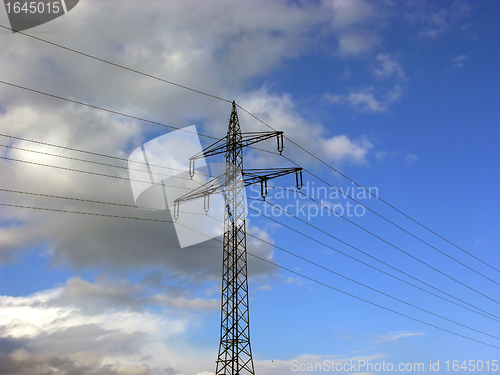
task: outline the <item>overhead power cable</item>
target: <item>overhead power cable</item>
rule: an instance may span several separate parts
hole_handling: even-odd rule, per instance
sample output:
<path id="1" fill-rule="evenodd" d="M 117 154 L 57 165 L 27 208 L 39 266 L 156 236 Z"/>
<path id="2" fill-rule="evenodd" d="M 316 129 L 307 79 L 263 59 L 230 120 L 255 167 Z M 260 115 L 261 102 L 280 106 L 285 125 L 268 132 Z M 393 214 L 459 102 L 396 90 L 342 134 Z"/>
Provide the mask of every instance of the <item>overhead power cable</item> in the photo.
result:
<path id="1" fill-rule="evenodd" d="M 326 209 L 345 220 L 374 237 L 385 243 L 415 260 L 439 273 L 479 294 L 495 302 L 500 304 L 499 302 L 480 292 L 474 289 L 454 278 L 425 262 L 420 259 L 381 237 L 349 219 L 342 215 L 340 215 L 329 207 L 301 192 L 300 194 L 322 207 Z M 492 282 L 498 285 L 500 285 L 495 281 L 479 273 L 477 273 Z M 464 264 L 458 261 L 457 262 L 465 267 L 469 268 Z"/>
<path id="2" fill-rule="evenodd" d="M 47 153 L 26 149 L 21 148 L 13 146 L 0 145 L 0 146 L 9 147 L 25 151 L 35 152 L 57 157 L 67 158 L 80 161 L 109 166 L 127 169 L 124 167 L 90 161 L 83 159 L 72 158 L 59 155 L 55 154 Z M 100 176 L 116 178 L 118 176 L 114 176 L 97 173 L 78 170 L 69 168 L 59 167 L 51 165 L 29 162 L 23 160 L 8 158 L 6 159 L 10 160 L 38 165 L 49 167 L 64 169 L 76 172 L 95 174 Z M 331 235 L 329 236 L 349 246 L 354 247 L 339 239 Z M 450 295 L 451 297 L 456 299 L 468 305 L 473 306 L 463 301 Z M 429 286 L 443 293 L 447 294 L 439 289 Z M 316 203 L 321 204 L 309 197 L 307 197 Z M 74 151 L 84 151 L 76 149 L 71 149 Z M 150 183 L 145 181 L 138 181 L 139 182 Z M 429 285 L 418 279 L 417 279 L 420 282 Z M 127 178 L 119 177 L 121 179 L 125 179 Z M 313 224 L 307 223 L 307 224 L 311 226 Z M 315 227 L 317 230 L 321 230 L 319 228 Z M 45 143 L 43 144 L 49 145 L 53 145 Z M 183 178 L 178 176 L 171 176 L 176 177 Z M 484 310 L 478 309 L 482 311 Z M 493 314 L 487 313 L 491 315 Z M 164 185 L 167 186 L 171 185 Z M 14 137 L 17 138 L 19 137 Z M 25 140 L 27 139 L 22 139 Z M 414 284 L 409 284 L 412 285 Z"/>
<path id="3" fill-rule="evenodd" d="M 92 203 L 122 207 L 141 209 L 156 211 L 170 211 L 168 210 L 157 209 L 121 203 L 106 202 L 86 199 L 81 198 L 67 197 L 57 195 L 53 195 L 38 193 L 22 191 L 10 189 L 0 188 L 0 192 L 5 192 L 19 194 L 35 196 L 47 198 L 51 198 L 58 199 L 75 201 L 88 203 Z"/>
<path id="4" fill-rule="evenodd" d="M 283 137 L 309 155 L 330 169 L 337 173 L 363 190 L 376 198 L 388 206 L 404 216 L 420 226 L 468 255 L 494 270 L 500 273 L 500 270 L 486 262 L 447 239 L 423 224 L 397 208 L 385 200 L 379 197 L 378 195 L 373 193 L 332 166 L 326 162 L 286 136 Z M 275 130 L 274 128 L 244 108 L 239 105 L 236 106 L 255 119 L 269 128 Z M 326 182 L 304 167 L 303 170 L 309 173 L 315 177 L 326 183 Z M 283 155 L 282 156 L 287 160 L 297 165 L 295 162 Z M 333 187 L 332 185 L 327 183 L 328 185 Z"/>
<path id="5" fill-rule="evenodd" d="M 29 209 L 54 212 L 65 213 L 78 214 L 96 216 L 127 219 L 147 221 L 160 222 L 166 223 L 171 221 L 162 220 L 158 219 L 142 218 L 123 216 L 105 214 L 85 212 L 72 211 L 57 209 L 47 208 L 19 205 L 12 204 L 0 203 L 0 206 Z"/>
<path id="6" fill-rule="evenodd" d="M 171 175 L 149 171 L 140 170 L 128 167 L 115 165 L 99 162 L 77 158 L 61 155 L 54 154 L 41 151 L 28 149 L 14 146 L 10 145 L 6 145 L 0 144 L 0 148 L 1 147 L 23 151 L 39 154 L 43 155 L 56 157 L 71 160 L 83 162 L 93 164 L 110 167 L 135 171 L 146 173 L 153 175 L 160 175 L 166 177 L 174 177 L 187 180 L 192 180 L 191 178 L 179 176 Z M 180 169 L 167 167 L 162 167 L 164 168 L 173 170 L 177 171 L 188 172 Z M 140 162 L 142 164 L 148 164 Z"/>
<path id="7" fill-rule="evenodd" d="M 486 315 L 480 312 L 476 311 L 445 298 L 420 287 L 371 265 L 330 246 L 314 238 L 296 230 L 280 222 L 249 207 L 248 209 L 257 213 L 289 229 L 306 237 L 347 257 L 386 275 L 429 294 L 479 315 L 499 322 L 500 317 L 496 317 L 492 314 Z M 50 198 L 76 201 L 83 202 L 117 206 L 122 207 L 144 209 L 150 209 L 150 208 L 120 203 L 115 203 L 77 198 L 66 197 L 55 195 L 51 195 L 39 193 L 21 191 L 17 190 L 0 188 L 0 191 L 11 193 L 20 194 Z M 259 240 L 266 242 L 265 241 L 253 235 L 248 234 Z M 473 306 L 463 301 L 452 296 L 454 298 L 471 306 Z M 432 288 L 436 289 L 442 293 L 448 294 L 440 290 L 431 286 Z M 429 285 L 418 279 L 422 284 Z M 162 210 L 158 209 L 158 211 L 166 211 Z"/>
<path id="8" fill-rule="evenodd" d="M 355 247 L 343 242 L 357 251 L 398 272 L 427 286 L 458 301 L 463 303 L 480 311 L 477 311 L 445 298 L 437 294 L 420 287 L 385 271 L 361 260 L 339 250 L 319 240 L 283 223 L 252 208 L 248 207 L 249 210 L 254 212 L 294 232 L 326 247 L 357 262 L 384 274 L 392 278 L 445 301 L 482 316 L 495 321 L 500 322 L 500 317 L 490 313 L 460 299 L 419 279 L 410 275 L 403 271 Z M 319 228 L 315 227 L 316 228 L 321 231 Z"/>
<path id="9" fill-rule="evenodd" d="M 181 88 L 216 99 L 230 103 L 233 101 L 231 101 L 199 90 L 198 90 L 164 79 L 118 64 L 71 48 L 37 37 L 20 31 L 16 31 L 17 34 L 21 35 L 43 42 L 66 50 L 110 65 L 150 78 Z M 0 27 L 7 30 L 14 31 L 14 30 L 4 25 L 0 25 Z"/>
<path id="10" fill-rule="evenodd" d="M 426 325 L 454 335 L 486 345 L 495 348 L 500 349 L 500 347 L 495 345 L 489 344 L 449 330 L 443 328 L 421 320 L 412 317 L 367 300 L 352 294 L 339 289 L 310 277 L 304 275 L 300 273 L 280 265 L 258 256 L 254 254 L 248 253 L 251 256 L 261 260 L 282 269 L 308 280 L 336 291 L 372 305 L 393 313 L 399 315 Z"/>
<path id="11" fill-rule="evenodd" d="M 442 254 L 458 263 L 464 267 L 498 285 L 500 285 L 499 283 L 461 262 L 416 236 L 402 228 L 396 224 L 368 208 L 369 210 L 398 228 L 402 230 Z M 14 146 L 0 144 L 0 147 L 5 147 L 42 154 L 90 163 L 119 168 L 135 170 L 130 168 L 103 163 L 91 161 L 70 157 L 21 148 Z M 338 216 L 379 239 L 409 256 L 413 257 L 413 256 L 404 251 L 373 233 L 367 230 L 361 226 L 339 214 Z M 25 138 L 11 136 L 3 134 L 0 135 L 16 139 L 39 143 L 56 147 L 66 148 L 65 147 L 55 145 L 43 142 L 29 140 Z M 317 204 L 327 209 L 336 214 L 337 214 L 328 207 L 308 196 L 300 193 Z M 367 208 L 358 201 L 347 195 L 338 188 L 334 187 L 338 191 L 350 198 L 355 202 Z M 85 151 L 79 150 L 73 148 L 67 148 L 74 151 L 86 152 Z M 327 182 L 315 175 L 316 178 L 329 185 Z M 101 156 L 110 157 L 102 154 L 90 153 L 92 154 Z M 116 159 L 127 160 L 122 158 L 111 157 Z M 285 157 L 289 161 L 294 162 L 289 159 Z M 167 167 L 167 169 L 176 169 Z M 173 177 L 170 175 L 164 175 L 166 176 Z M 184 179 L 189 180 L 189 177 Z M 150 172 L 153 174 L 158 174 L 156 173 Z M 145 162 L 140 164 L 146 164 Z"/>
<path id="12" fill-rule="evenodd" d="M 471 330 L 500 340 L 500 337 L 475 329 L 469 326 L 465 325 L 453 320 L 427 310 L 405 301 L 401 299 L 388 294 L 379 290 L 334 271 L 331 269 L 321 265 L 308 259 L 298 255 L 283 248 L 269 242 L 265 240 L 259 238 L 251 234 L 247 233 L 247 235 L 257 239 L 277 249 L 295 257 L 305 262 L 315 266 L 328 272 L 350 281 L 363 287 L 368 289 L 404 304 L 442 319 L 453 323 Z"/>
<path id="13" fill-rule="evenodd" d="M 138 209 L 146 209 L 150 210 L 150 208 L 120 203 L 116 203 L 99 201 L 79 198 L 65 197 L 61 196 L 30 192 L 18 191 L 19 190 L 6 189 L 0 188 L 0 191 L 12 193 L 50 198 L 82 202 L 116 206 Z M 359 262 L 376 270 L 423 291 L 431 294 L 446 301 L 490 319 L 497 321 L 497 320 L 449 300 L 437 295 L 399 278 L 348 255 L 337 250 L 317 240 L 315 241 L 330 248 Z M 265 240 L 249 233 L 248 235 L 260 241 L 307 262 L 312 264 L 316 264 L 294 253 L 272 244 Z M 321 265 L 316 265 L 319 267 L 334 272 Z M 171 211 L 169 210 L 162 210 L 158 209 L 155 211 Z M 183 212 L 182 213 L 192 214 L 196 214 L 196 213 Z M 248 208 L 256 213 L 258 211 Z M 352 280 L 353 282 L 358 283 L 356 280 Z M 209 216 L 216 220 L 213 216 Z M 344 277 L 344 276 L 339 274 L 339 276 Z"/>
<path id="14" fill-rule="evenodd" d="M 272 247 L 288 254 L 314 266 L 321 269 L 357 284 L 387 297 L 414 308 L 458 325 L 471 330 L 500 340 L 500 337 L 478 330 L 466 325 L 462 324 L 458 322 L 412 304 L 374 288 L 348 277 L 320 264 L 312 261 L 299 255 L 292 252 L 263 239 L 257 236 L 247 233 L 247 235 L 268 245 Z M 224 222 L 210 215 L 208 215 L 209 217 L 222 223 Z"/>
<path id="15" fill-rule="evenodd" d="M 456 279 L 428 264 L 416 257 L 408 253 L 396 246 L 382 239 L 376 235 L 373 235 L 400 251 L 423 264 L 439 273 L 448 278 L 452 280 L 482 296 L 498 304 L 500 304 L 498 301 L 463 283 Z M 297 217 L 297 216 L 290 213 L 284 209 L 278 206 L 272 204 L 267 201 L 262 201 L 290 216 L 295 217 L 302 222 L 315 229 L 320 231 L 325 234 L 351 247 L 352 246 L 325 231 L 318 228 L 308 222 Z M 361 228 L 365 230 L 364 228 L 360 227 Z"/>
<path id="16" fill-rule="evenodd" d="M 186 89 L 190 90 L 197 93 L 209 96 L 216 99 L 225 101 L 230 103 L 230 101 L 207 93 L 174 83 L 174 82 L 169 81 L 152 76 L 133 69 L 128 68 L 121 65 L 104 60 L 88 54 L 83 53 L 67 47 L 35 37 L 31 35 L 24 33 L 20 32 L 20 34 L 51 44 L 55 46 L 63 48 L 69 51 L 77 53 L 81 55 L 101 61 L 112 65 L 118 67 L 152 78 L 157 79 L 166 83 L 170 84 Z M 437 328 L 471 340 L 495 347 L 500 349 L 500 348 L 468 337 L 464 336 L 418 320 L 410 317 L 409 318 Z M 309 279 L 313 281 L 318 282 L 303 275 L 301 275 L 294 271 L 292 271 L 278 265 L 277 266 L 293 273 Z M 311 155 L 321 161 L 321 160 L 308 151 L 304 149 L 300 146 L 294 142 L 287 138 L 291 142 Z M 423 226 L 423 225 L 419 223 L 405 214 L 395 208 L 396 207 L 390 206 L 417 223 Z M 364 300 L 364 301 L 375 305 L 383 308 L 389 311 L 396 312 L 391 310 L 375 304 L 371 302 Z M 273 263 L 262 258 L 255 256 L 257 258 L 269 263 Z M 345 294 L 349 294 L 344 292 L 330 286 L 329 287 Z M 0 24 L 0 27 L 14 31 L 13 30 Z M 329 166 L 326 162 L 322 161 L 324 163 L 328 166 L 333 169 L 333 167 Z M 408 317 L 408 316 L 395 312 L 398 314 L 404 316 Z M 352 181 L 357 185 L 362 188 L 362 186 Z M 379 198 L 382 201 L 387 204 L 389 204 L 383 200 Z M 354 297 L 359 299 L 361 298 L 351 295 Z M 431 232 L 437 235 L 438 234 L 432 231 Z M 426 229 L 430 230 L 430 229 L 424 226 Z M 452 243 L 455 247 L 459 247 L 458 246 L 457 246 Z M 466 250 L 459 248 L 464 251 Z M 439 237 L 444 238 L 438 235 Z M 329 286 L 324 284 L 322 285 Z M 259 121 L 263 121 L 259 119 Z M 253 256 L 253 254 L 249 254 Z M 321 282 L 318 283 L 322 284 Z"/>
<path id="17" fill-rule="evenodd" d="M 247 234 L 253 238 L 299 259 L 338 276 L 390 298 L 407 305 L 422 311 L 458 325 L 485 335 L 495 338 L 500 339 L 500 337 L 495 336 L 473 328 L 437 314 L 395 297 L 357 281 L 303 257 L 254 235 Z M 99 201 L 76 198 L 66 197 L 29 192 L 24 192 L 7 189 L 0 189 L 0 191 L 44 197 L 67 200 L 117 206 L 139 209 L 143 209 L 145 208 L 132 205 Z M 131 217 L 99 214 L 94 215 L 122 218 L 127 218 L 131 219 Z M 64 212 L 69 213 L 72 211 L 49 209 L 43 209 L 58 212 Z M 13 205 L 4 205 L 11 207 L 18 207 L 27 208 L 27 206 Z M 212 218 L 221 222 L 223 222 L 212 216 L 208 215 Z M 166 210 L 157 210 L 161 212 Z M 94 213 L 85 213 L 90 215 Z M 36 208 L 41 210 L 42 208 Z"/>
<path id="18" fill-rule="evenodd" d="M 218 140 L 218 138 L 204 134 L 200 133 L 194 132 L 189 131 L 184 128 L 181 128 L 170 125 L 168 125 L 158 122 L 141 118 L 116 111 L 104 108 L 74 100 L 62 97 L 30 88 L 0 80 L 0 83 L 17 88 L 31 92 L 61 100 L 75 104 L 85 106 L 94 109 L 117 115 L 122 116 L 136 120 L 145 122 L 160 126 L 165 127 L 208 138 Z M 248 146 L 248 148 L 276 155 L 280 155 L 276 152 L 275 152 L 255 147 L 256 146 Z"/>
<path id="19" fill-rule="evenodd" d="M 370 192 L 364 187 L 341 172 L 291 139 L 285 136 L 286 139 L 324 165 L 337 173 L 365 191 L 371 194 L 388 206 L 425 229 L 443 240 L 487 266 L 499 272 L 500 270 L 496 268 L 469 252 L 439 234 L 394 206 L 385 200 Z M 16 32 L 19 34 L 66 50 L 110 65 L 166 83 L 181 88 L 200 94 L 219 100 L 231 103 L 231 101 L 220 97 L 167 80 L 115 63 L 53 42 L 22 32 Z M 274 128 L 241 106 L 236 106 L 269 128 L 275 130 Z M 34 90 L 29 90 L 61 99 L 71 101 L 66 99 Z M 10 31 L 14 31 L 13 29 L 0 24 L 0 27 Z M 11 84 L 9 85 L 25 89 L 27 88 Z M 309 170 L 303 169 L 308 172 L 312 174 Z M 0 81 L 1 83 L 10 84 L 5 82 Z M 158 125 L 165 126 L 165 125 L 157 123 Z M 104 110 L 100 108 L 92 107 L 94 108 Z M 259 150 L 263 152 L 268 150 Z M 117 114 L 116 112 L 108 111 Z M 150 122 L 152 121 L 140 120 Z"/>
<path id="20" fill-rule="evenodd" d="M 312 172 L 304 169 L 309 174 L 325 184 L 330 187 L 341 193 L 345 197 L 366 209 L 387 222 L 431 248 L 445 256 L 464 267 L 486 279 L 500 286 L 498 282 L 477 271 L 471 267 L 455 258 L 424 240 L 390 220 L 370 208 L 362 203 L 326 181 L 318 176 Z M 297 165 L 297 164 L 290 159 L 285 156 L 282 156 L 287 160 Z"/>
<path id="21" fill-rule="evenodd" d="M 179 130 L 183 130 L 176 127 L 167 125 L 133 116 L 99 107 L 80 102 L 46 93 L 6 82 L 0 80 L 1 83 L 40 94 L 45 95 L 59 99 L 86 106 L 96 109 L 127 117 L 146 122 Z M 459 261 L 442 251 L 416 236 L 412 234 L 408 231 L 367 207 L 363 205 L 361 205 L 393 225 L 421 241 L 435 250 L 474 272 L 491 281 L 498 285 L 500 285 L 499 283 Z M 260 121 L 273 130 L 275 129 L 238 105 L 237 106 L 241 109 Z M 315 177 L 332 187 L 333 186 L 306 169 L 303 169 Z M 253 147 L 251 147 L 259 151 L 263 151 L 274 154 L 277 153 Z M 287 160 L 297 165 L 294 161 L 283 155 L 282 156 Z M 216 138 L 208 135 L 200 134 L 202 136 L 214 139 Z M 363 189 L 379 199 L 380 198 L 366 189 Z M 340 192 L 347 197 L 352 198 L 344 193 Z M 295 143 L 286 137 L 284 137 L 293 143 Z M 185 131 L 189 133 L 193 133 L 186 130 Z"/>
<path id="22" fill-rule="evenodd" d="M 94 172 L 79 170 L 71 168 L 64 167 L 47 164 L 40 163 L 7 157 L 0 156 L 0 159 L 17 162 L 40 166 L 75 172 L 105 177 L 123 180 L 144 183 L 151 185 L 151 181 L 145 181 L 139 180 L 123 177 Z M 168 185 L 160 183 L 156 184 L 161 184 L 168 187 L 177 188 L 187 190 L 192 190 L 191 188 L 185 187 Z"/>
<path id="23" fill-rule="evenodd" d="M 385 310 L 410 319 L 454 335 L 492 347 L 500 349 L 500 347 L 484 342 L 432 324 L 412 317 L 367 300 L 336 288 L 309 277 L 265 259 L 251 253 L 247 252 L 249 255 L 273 265 L 277 267 L 293 273 L 296 275 L 327 287 L 364 302 L 376 306 Z M 73 211 L 27 206 L 0 203 L 0 206 L 12 207 L 16 208 L 31 209 L 48 211 L 62 213 L 81 214 L 86 215 L 135 220 L 140 220 L 167 223 L 174 223 L 170 220 L 152 219 L 123 216 Z M 177 223 L 191 230 L 206 236 L 210 239 L 213 238 L 195 229 L 181 223 Z M 215 238 L 212 239 L 222 243 L 221 239 Z"/>
<path id="24" fill-rule="evenodd" d="M 208 138 L 213 139 L 218 139 L 218 138 L 211 136 L 199 133 L 189 131 L 185 129 L 173 126 L 150 120 L 144 119 L 139 117 L 126 114 L 116 111 L 104 108 L 74 100 L 62 97 L 30 88 L 18 85 L 4 81 L 0 80 L 0 83 L 24 90 L 39 94 L 57 99 L 76 104 L 88 107 L 94 109 L 125 117 L 144 122 L 150 123 L 156 125 L 186 132 L 187 133 L 194 134 Z"/>
<path id="25" fill-rule="evenodd" d="M 131 160 L 115 156 L 83 150 L 40 141 L 0 133 L 0 136 L 18 140 L 25 141 L 61 149 L 88 154 L 101 157 L 110 158 L 116 160 L 124 161 L 130 163 L 139 164 L 152 167 L 165 169 L 178 171 L 183 172 L 187 172 L 187 170 L 153 164 L 139 161 L 135 160 Z M 119 166 L 103 163 L 96 162 L 84 159 L 74 158 L 56 154 L 49 153 L 28 149 L 18 147 L 9 145 L 0 145 L 0 147 L 4 147 L 26 151 L 45 154 L 51 156 L 64 158 L 73 160 L 114 167 L 127 169 L 127 167 Z M 211 177 L 198 171 L 197 171 L 196 173 L 207 177 Z M 156 173 L 150 172 L 152 174 L 160 174 Z"/>

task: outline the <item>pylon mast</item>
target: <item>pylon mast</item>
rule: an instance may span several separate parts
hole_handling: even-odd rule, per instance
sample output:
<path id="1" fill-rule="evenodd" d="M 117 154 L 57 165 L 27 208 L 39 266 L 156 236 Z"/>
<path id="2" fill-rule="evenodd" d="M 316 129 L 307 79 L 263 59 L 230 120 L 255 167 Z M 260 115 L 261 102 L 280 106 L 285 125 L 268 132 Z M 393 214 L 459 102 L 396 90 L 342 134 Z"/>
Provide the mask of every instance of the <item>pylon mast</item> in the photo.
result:
<path id="1" fill-rule="evenodd" d="M 194 175 L 194 160 L 204 157 L 224 153 L 226 161 L 226 170 L 224 174 L 214 179 L 174 201 L 174 218 L 177 219 L 181 202 L 208 196 L 215 193 L 224 192 L 226 205 L 224 221 L 223 254 L 220 344 L 215 375 L 226 375 L 255 374 L 250 341 L 249 306 L 247 268 L 245 207 L 245 186 L 260 182 L 263 199 L 267 193 L 267 180 L 292 173 L 296 173 L 297 189 L 302 187 L 302 168 L 253 169 L 243 170 L 243 147 L 274 137 L 277 138 L 278 150 L 280 154 L 283 149 L 283 132 L 262 132 L 242 133 L 239 122 L 235 102 L 233 103 L 226 137 L 216 142 L 199 153 L 190 158 L 190 176 Z"/>
<path id="2" fill-rule="evenodd" d="M 226 174 L 234 184 L 234 188 L 226 190 L 226 205 L 224 225 L 225 231 L 223 241 L 222 303 L 221 308 L 221 335 L 217 365 L 216 374 L 255 374 L 250 342 L 247 267 L 245 211 L 245 200 L 244 187 L 242 179 L 243 157 L 242 134 L 234 102 L 226 139 Z"/>

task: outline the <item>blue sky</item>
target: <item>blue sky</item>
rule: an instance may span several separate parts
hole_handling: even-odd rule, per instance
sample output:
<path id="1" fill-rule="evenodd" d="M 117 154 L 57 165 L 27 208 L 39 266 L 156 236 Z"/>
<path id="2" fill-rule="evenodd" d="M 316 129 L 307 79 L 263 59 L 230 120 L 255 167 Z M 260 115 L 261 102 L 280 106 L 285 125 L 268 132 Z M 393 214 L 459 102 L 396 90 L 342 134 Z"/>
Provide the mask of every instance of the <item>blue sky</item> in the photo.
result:
<path id="1" fill-rule="evenodd" d="M 488 264 L 500 269 L 497 194 L 499 93 L 500 39 L 498 20 L 500 3 L 492 1 L 277 1 L 194 1 L 81 2 L 72 12 L 26 33 L 171 81 L 234 101 L 361 185 L 377 190 L 380 197 Z M 132 375 L 213 374 L 219 341 L 221 244 L 215 240 L 181 249 L 172 224 L 29 210 L 0 206 L 0 365 L 14 374 L 109 374 Z M 374 198 L 359 198 L 363 204 L 491 280 L 469 270 L 362 208 L 347 218 L 476 291 L 470 289 L 433 270 L 341 218 L 328 214 L 298 217 L 323 231 L 275 211 L 270 217 L 327 245 L 321 245 L 249 211 L 248 232 L 268 243 L 248 238 L 248 251 L 308 277 L 419 320 L 498 347 L 499 339 L 465 328 L 379 294 L 270 247 L 269 242 L 394 297 L 493 336 L 500 336 L 500 324 L 418 290 L 337 253 L 331 247 L 445 298 L 456 297 L 478 309 L 498 316 L 499 274 Z M 249 257 L 251 340 L 257 374 L 292 374 L 292 364 L 358 359 L 395 364 L 440 362 L 440 373 L 447 373 L 445 361 L 491 361 L 499 359 L 498 350 L 384 310 Z M 226 132 L 230 104 L 113 67 L 3 29 L 1 33 L 0 80 L 180 128 L 195 124 L 201 133 L 221 138 Z M 127 159 L 131 151 L 145 142 L 168 132 L 167 128 L 61 101 L 2 84 L 0 88 L 0 144 L 122 166 L 125 162 L 29 142 L 33 140 Z M 127 170 L 2 147 L 3 157 L 123 177 L 119 180 L 1 159 L 0 189 L 134 205 Z M 12 193 L 0 191 L 0 203 L 164 220 L 171 220 L 169 213 Z M 338 188 L 359 193 L 353 184 L 285 140 L 284 155 Z M 252 150 L 245 154 L 246 166 L 256 168 L 290 166 L 290 162 L 278 156 Z M 304 205 L 315 212 L 311 200 L 278 197 L 279 189 L 270 189 L 269 202 L 294 212 Z M 240 110 L 239 117 L 243 131 L 267 131 L 265 126 Z M 305 172 L 306 194 L 316 194 L 324 184 Z M 328 196 L 324 203 L 347 210 L 347 199 Z M 287 176 L 273 182 L 274 187 L 294 187 L 294 177 Z M 339 239 L 394 267 L 390 268 L 331 237 Z M 267 203 L 251 201 L 254 209 L 263 211 Z M 359 368 L 345 374 L 378 373 Z M 8 26 L 7 14 L 1 11 L 0 24 Z M 460 369 L 454 373 L 495 373 Z M 260 146 L 274 151 L 274 140 Z M 257 198 L 256 190 L 247 190 L 249 198 Z M 420 284 L 395 268 L 428 284 Z M 211 141 L 201 136 L 203 146 Z"/>

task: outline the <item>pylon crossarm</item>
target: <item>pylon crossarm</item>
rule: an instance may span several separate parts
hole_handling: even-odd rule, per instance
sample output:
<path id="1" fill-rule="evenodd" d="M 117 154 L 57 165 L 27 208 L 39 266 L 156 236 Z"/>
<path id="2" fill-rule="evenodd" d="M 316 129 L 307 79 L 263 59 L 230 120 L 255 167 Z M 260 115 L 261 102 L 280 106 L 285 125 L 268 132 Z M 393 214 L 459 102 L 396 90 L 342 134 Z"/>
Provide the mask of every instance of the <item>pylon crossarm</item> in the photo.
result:
<path id="1" fill-rule="evenodd" d="M 246 169 L 242 171 L 244 182 L 244 186 L 246 187 L 256 183 L 261 183 L 261 193 L 263 200 L 267 195 L 267 181 L 272 179 L 293 173 L 297 174 L 296 175 L 296 186 L 297 190 L 301 190 L 303 186 L 302 179 L 302 168 L 293 167 L 295 168 L 286 168 L 264 169 Z"/>
<path id="2" fill-rule="evenodd" d="M 226 177 L 226 172 L 213 179 L 173 201 L 175 205 L 182 202 L 196 199 L 214 194 L 221 193 L 223 192 L 225 187 L 232 182 L 234 182 Z M 249 186 L 253 184 L 273 179 L 279 177 L 294 173 L 300 173 L 303 169 L 295 167 L 293 168 L 284 168 L 262 169 L 246 169 L 242 171 L 244 187 Z"/>
<path id="3" fill-rule="evenodd" d="M 243 169 L 242 173 L 244 180 L 244 185 L 247 186 L 260 182 L 263 180 L 268 180 L 272 179 L 293 173 L 301 172 L 302 168 L 293 167 L 295 168 L 282 168 L 260 169 Z"/>
<path id="4" fill-rule="evenodd" d="M 249 146 L 256 143 L 261 142 L 274 137 L 277 137 L 278 143 L 278 151 L 282 149 L 283 141 L 283 131 L 274 131 L 270 132 L 255 132 L 241 133 L 242 137 L 241 143 L 243 147 Z M 191 157 L 190 160 L 194 160 L 219 154 L 225 153 L 227 148 L 226 137 L 224 137 Z"/>
<path id="5" fill-rule="evenodd" d="M 283 147 L 283 137 L 284 131 L 273 131 L 271 132 L 250 132 L 242 133 L 242 147 L 250 146 L 250 145 L 267 140 L 268 139 L 275 137 L 277 138 L 278 146 L 278 150 L 281 154 Z"/>
<path id="6" fill-rule="evenodd" d="M 207 196 L 213 194 L 219 193 L 223 191 L 225 186 L 226 186 L 231 182 L 226 177 L 226 173 L 224 173 L 219 176 L 210 180 L 206 183 L 193 190 L 182 196 L 174 200 L 174 204 L 178 204 L 182 202 L 196 199 Z"/>

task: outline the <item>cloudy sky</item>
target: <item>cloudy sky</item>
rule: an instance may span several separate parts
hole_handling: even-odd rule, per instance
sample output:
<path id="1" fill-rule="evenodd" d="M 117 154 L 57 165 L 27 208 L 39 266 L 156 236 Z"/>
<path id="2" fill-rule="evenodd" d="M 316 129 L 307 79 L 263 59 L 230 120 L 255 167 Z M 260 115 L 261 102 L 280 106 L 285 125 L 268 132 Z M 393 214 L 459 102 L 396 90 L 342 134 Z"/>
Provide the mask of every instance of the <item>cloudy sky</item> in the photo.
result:
<path id="1" fill-rule="evenodd" d="M 319 203 L 280 189 L 296 185 L 292 175 L 273 181 L 266 203 L 259 202 L 257 189 L 248 189 L 248 251 L 272 263 L 249 257 L 251 340 L 257 374 L 294 374 L 292 363 L 362 360 L 397 364 L 440 362 L 440 371 L 448 374 L 445 361 L 484 361 L 484 371 L 461 368 L 459 372 L 494 373 L 493 361 L 500 357 L 500 285 L 498 171 L 500 59 L 499 3 L 495 1 L 369 1 L 365 0 L 271 1 L 182 1 L 82 0 L 71 12 L 25 33 L 236 103 L 288 137 L 282 157 L 275 153 L 275 141 L 268 141 L 245 153 L 245 165 L 250 168 L 304 166 L 304 193 Z M 132 375 L 214 374 L 220 333 L 221 242 L 217 239 L 181 249 L 169 212 L 136 208 L 126 161 L 131 152 L 143 143 L 176 129 L 196 124 L 202 147 L 225 135 L 231 108 L 230 103 L 113 66 L 5 29 L 0 29 L 0 370 L 1 374 Z M 269 131 L 264 124 L 242 110 L 238 111 L 242 131 Z M 12 84 L 132 116 L 128 117 L 29 91 Z M 376 193 L 383 201 L 365 193 L 336 170 Z M 9 26 L 7 12 L 0 10 L 0 25 Z M 377 373 L 363 368 L 343 373 Z M 345 198 L 339 191 L 352 195 L 358 202 Z M 340 218 L 327 209 L 343 213 Z"/>

